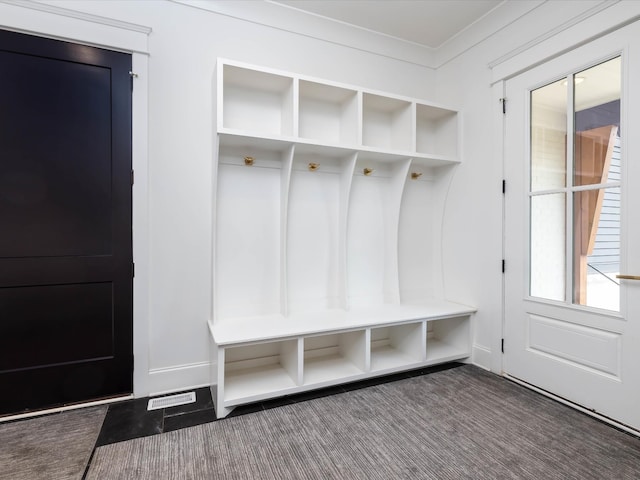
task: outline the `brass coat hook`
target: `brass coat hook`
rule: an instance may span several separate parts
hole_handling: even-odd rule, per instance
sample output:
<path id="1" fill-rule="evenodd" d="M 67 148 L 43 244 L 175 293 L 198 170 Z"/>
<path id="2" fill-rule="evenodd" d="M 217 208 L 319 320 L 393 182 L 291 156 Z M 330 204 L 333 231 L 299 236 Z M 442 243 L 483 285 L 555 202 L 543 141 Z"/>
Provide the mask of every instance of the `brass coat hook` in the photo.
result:
<path id="1" fill-rule="evenodd" d="M 255 158 L 250 156 L 246 156 L 245 155 L 244 160 L 245 165 L 250 166 L 252 166 L 254 163 Z"/>
<path id="2" fill-rule="evenodd" d="M 423 174 L 420 172 L 412 172 L 411 175 L 411 179 L 415 180 L 419 178 Z"/>
<path id="3" fill-rule="evenodd" d="M 365 168 L 364 167 L 363 172 L 365 176 L 370 176 L 374 171 L 374 169 L 369 168 Z"/>
<path id="4" fill-rule="evenodd" d="M 319 167 L 320 166 L 318 163 L 310 162 L 308 165 L 309 172 L 310 171 L 316 171 Z"/>

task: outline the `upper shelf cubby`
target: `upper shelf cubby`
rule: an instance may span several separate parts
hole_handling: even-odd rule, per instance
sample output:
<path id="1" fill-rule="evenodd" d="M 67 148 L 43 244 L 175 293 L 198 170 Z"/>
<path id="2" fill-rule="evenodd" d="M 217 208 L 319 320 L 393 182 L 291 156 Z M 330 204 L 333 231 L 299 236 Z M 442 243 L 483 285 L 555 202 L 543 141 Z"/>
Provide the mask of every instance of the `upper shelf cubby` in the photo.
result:
<path id="1" fill-rule="evenodd" d="M 262 135 L 285 136 L 292 136 L 294 123 L 294 83 L 292 78 L 285 76 L 225 64 L 223 68 L 222 124 L 224 128 L 244 131 Z"/>
<path id="2" fill-rule="evenodd" d="M 413 151 L 413 118 L 412 102 L 373 94 L 365 93 L 363 97 L 363 145 L 388 150 Z"/>
<path id="3" fill-rule="evenodd" d="M 358 141 L 358 96 L 357 91 L 309 81 L 301 80 L 299 86 L 299 137 L 335 144 L 357 145 Z"/>
<path id="4" fill-rule="evenodd" d="M 313 145 L 323 148 L 334 148 L 385 155 L 391 160 L 395 157 L 411 158 L 414 163 L 429 167 L 455 164 L 461 162 L 460 141 L 461 115 L 458 111 L 423 101 L 266 68 L 258 67 L 219 58 L 217 76 L 217 97 L 218 105 L 217 130 L 219 134 L 253 137 L 257 139 L 285 141 L 298 145 Z"/>
<path id="5" fill-rule="evenodd" d="M 444 108 L 421 104 L 417 104 L 416 109 L 416 151 L 420 153 L 458 158 L 458 143 L 459 117 L 457 112 Z"/>

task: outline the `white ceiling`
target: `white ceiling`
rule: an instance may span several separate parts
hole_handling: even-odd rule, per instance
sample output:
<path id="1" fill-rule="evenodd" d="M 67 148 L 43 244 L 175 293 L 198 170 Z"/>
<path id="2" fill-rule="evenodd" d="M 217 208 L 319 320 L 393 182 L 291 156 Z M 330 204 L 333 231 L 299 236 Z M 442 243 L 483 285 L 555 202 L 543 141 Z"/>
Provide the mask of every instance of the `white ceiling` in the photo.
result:
<path id="1" fill-rule="evenodd" d="M 272 2 L 362 28 L 435 49 L 444 44 L 502 3 L 504 0 L 272 0 Z"/>

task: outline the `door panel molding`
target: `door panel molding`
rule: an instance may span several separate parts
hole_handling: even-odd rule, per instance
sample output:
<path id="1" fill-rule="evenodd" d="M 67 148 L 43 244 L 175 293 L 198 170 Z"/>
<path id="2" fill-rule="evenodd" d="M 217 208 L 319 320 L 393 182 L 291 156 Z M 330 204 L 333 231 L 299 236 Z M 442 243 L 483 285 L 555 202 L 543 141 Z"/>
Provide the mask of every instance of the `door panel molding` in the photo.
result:
<path id="1" fill-rule="evenodd" d="M 610 375 L 619 380 L 621 368 L 620 362 L 621 334 L 575 324 L 567 322 L 554 318 L 528 314 L 527 318 L 528 328 L 527 349 L 535 353 L 541 353 L 557 361 L 568 362 L 578 367 L 589 369 Z"/>

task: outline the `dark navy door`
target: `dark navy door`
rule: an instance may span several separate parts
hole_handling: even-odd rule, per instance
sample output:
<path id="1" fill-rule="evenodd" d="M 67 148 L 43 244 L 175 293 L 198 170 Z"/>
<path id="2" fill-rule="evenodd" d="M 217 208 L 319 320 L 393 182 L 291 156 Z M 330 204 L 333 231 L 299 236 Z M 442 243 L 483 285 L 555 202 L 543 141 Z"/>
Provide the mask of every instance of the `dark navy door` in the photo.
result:
<path id="1" fill-rule="evenodd" d="M 0 393 L 0 415 L 131 393 L 133 371 L 132 336 L 131 139 L 131 55 L 5 31 L 0 31 Z"/>

